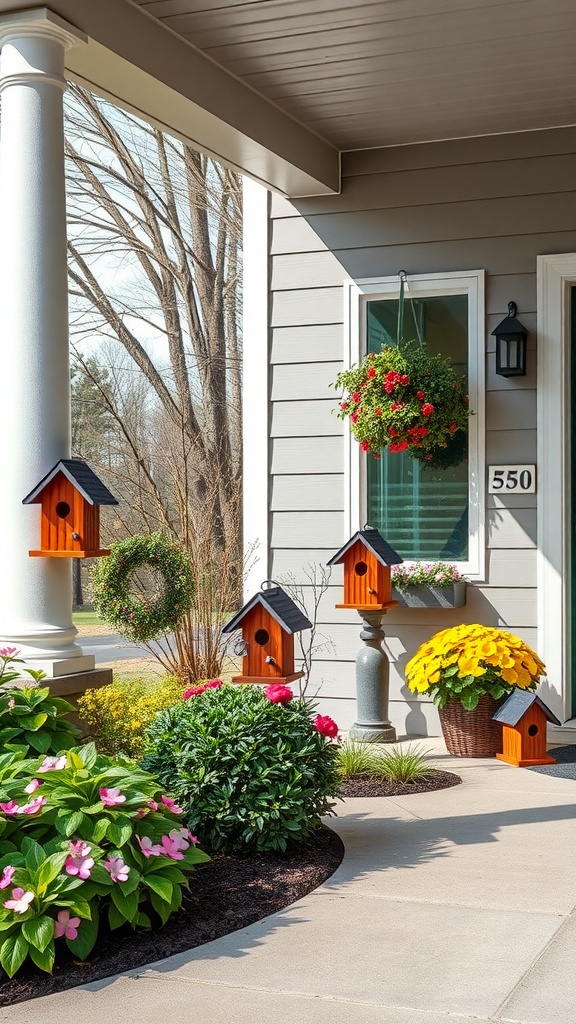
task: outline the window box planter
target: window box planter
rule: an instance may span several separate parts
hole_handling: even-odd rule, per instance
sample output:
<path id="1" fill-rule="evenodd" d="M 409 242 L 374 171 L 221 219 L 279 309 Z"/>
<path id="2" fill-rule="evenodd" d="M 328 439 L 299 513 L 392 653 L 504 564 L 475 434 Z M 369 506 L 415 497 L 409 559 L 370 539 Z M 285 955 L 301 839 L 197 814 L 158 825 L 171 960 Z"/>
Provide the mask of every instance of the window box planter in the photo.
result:
<path id="1" fill-rule="evenodd" d="M 466 581 L 463 580 L 440 586 L 434 586 L 421 584 L 409 586 L 408 588 L 400 590 L 393 587 L 392 592 L 392 600 L 398 602 L 398 606 L 412 608 L 441 608 L 450 609 L 462 607 L 466 604 Z"/>

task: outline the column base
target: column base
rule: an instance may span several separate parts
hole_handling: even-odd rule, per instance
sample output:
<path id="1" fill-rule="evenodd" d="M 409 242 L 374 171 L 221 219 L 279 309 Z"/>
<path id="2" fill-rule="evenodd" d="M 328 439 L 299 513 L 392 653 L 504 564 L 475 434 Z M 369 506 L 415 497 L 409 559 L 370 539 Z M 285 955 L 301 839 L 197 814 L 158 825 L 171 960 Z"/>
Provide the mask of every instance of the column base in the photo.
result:
<path id="1" fill-rule="evenodd" d="M 82 655 L 77 657 L 60 659 L 43 659 L 39 660 L 29 659 L 25 659 L 25 667 L 44 671 L 49 679 L 53 679 L 92 672 L 95 668 L 95 656 Z"/>
<path id="2" fill-rule="evenodd" d="M 366 724 L 356 722 L 352 726 L 349 732 L 349 737 L 354 740 L 371 743 L 393 743 L 397 741 L 397 736 L 395 728 L 389 723 L 383 723 L 380 725 L 376 723 Z"/>

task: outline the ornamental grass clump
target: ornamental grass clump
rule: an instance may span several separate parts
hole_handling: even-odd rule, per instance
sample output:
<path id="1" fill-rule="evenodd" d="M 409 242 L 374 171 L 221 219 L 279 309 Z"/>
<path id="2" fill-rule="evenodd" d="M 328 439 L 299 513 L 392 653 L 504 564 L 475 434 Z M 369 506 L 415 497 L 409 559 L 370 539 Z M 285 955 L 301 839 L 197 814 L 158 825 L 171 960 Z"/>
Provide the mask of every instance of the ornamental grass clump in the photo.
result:
<path id="1" fill-rule="evenodd" d="M 408 783 L 420 781 L 430 776 L 432 768 L 424 753 L 411 743 L 405 747 L 399 745 L 378 749 L 372 744 L 348 738 L 341 745 L 338 752 L 337 770 L 343 778 L 380 778 L 392 783 Z"/>
<path id="2" fill-rule="evenodd" d="M 381 448 L 393 453 L 406 451 L 410 456 L 433 468 L 446 468 L 462 461 L 466 454 L 468 418 L 470 414 L 465 378 L 457 374 L 448 360 L 413 343 L 404 343 L 400 348 L 385 347 L 378 353 L 369 353 L 359 366 L 339 373 L 334 387 L 345 390 L 338 414 L 341 419 L 349 419 L 352 431 L 362 450 L 370 453 L 378 460 Z"/>
<path id="3" fill-rule="evenodd" d="M 175 794 L 189 829 L 201 835 L 204 847 L 211 852 L 254 851 L 285 851 L 291 841 L 302 842 L 317 828 L 323 815 L 330 813 L 339 788 L 337 745 L 329 741 L 337 735 L 337 725 L 329 716 L 317 715 L 312 719 L 313 704 L 295 699 L 289 687 L 274 683 L 262 690 L 258 685 L 194 687 L 180 707 L 161 712 L 147 732 L 148 746 L 143 765 Z"/>
<path id="4" fill-rule="evenodd" d="M 477 706 L 481 696 L 486 693 L 496 701 L 516 687 L 534 691 L 546 668 L 535 652 L 517 636 L 499 629 L 473 624 L 453 627 L 439 632 L 421 646 L 406 666 L 405 672 L 408 686 L 412 692 L 432 695 L 435 703 L 441 708 L 449 701 L 458 699 L 466 710 L 473 710 Z"/>
<path id="5" fill-rule="evenodd" d="M 11 978 L 28 957 L 42 970 L 51 973 L 61 944 L 65 943 L 76 959 L 87 960 L 101 930 L 108 931 L 127 925 L 149 929 L 164 924 L 179 907 L 195 864 L 210 859 L 197 846 L 198 840 L 181 821 L 182 809 L 163 791 L 155 778 L 130 762 L 98 755 L 92 743 L 60 755 L 25 760 L 20 752 L 0 755 L 0 965 Z"/>

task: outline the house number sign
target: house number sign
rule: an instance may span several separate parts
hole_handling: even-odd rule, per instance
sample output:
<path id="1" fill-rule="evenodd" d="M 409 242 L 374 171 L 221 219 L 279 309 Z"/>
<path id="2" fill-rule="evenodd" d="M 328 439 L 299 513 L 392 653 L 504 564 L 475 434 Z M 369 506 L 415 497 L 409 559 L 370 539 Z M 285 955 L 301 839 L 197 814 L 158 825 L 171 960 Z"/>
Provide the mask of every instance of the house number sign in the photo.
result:
<path id="1" fill-rule="evenodd" d="M 536 467 L 532 465 L 502 465 L 489 467 L 488 488 L 488 493 L 492 494 L 527 493 L 536 493 Z"/>

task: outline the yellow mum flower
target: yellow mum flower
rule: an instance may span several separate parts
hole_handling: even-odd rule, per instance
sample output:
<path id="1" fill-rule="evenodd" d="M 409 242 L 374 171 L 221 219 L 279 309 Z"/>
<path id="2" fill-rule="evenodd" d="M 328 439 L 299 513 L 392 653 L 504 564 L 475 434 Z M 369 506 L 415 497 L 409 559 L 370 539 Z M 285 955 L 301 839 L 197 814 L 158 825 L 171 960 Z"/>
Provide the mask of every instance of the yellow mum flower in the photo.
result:
<path id="1" fill-rule="evenodd" d="M 516 685 L 518 678 L 518 674 L 514 668 L 505 668 L 501 670 L 501 676 L 504 681 L 512 685 Z"/>

